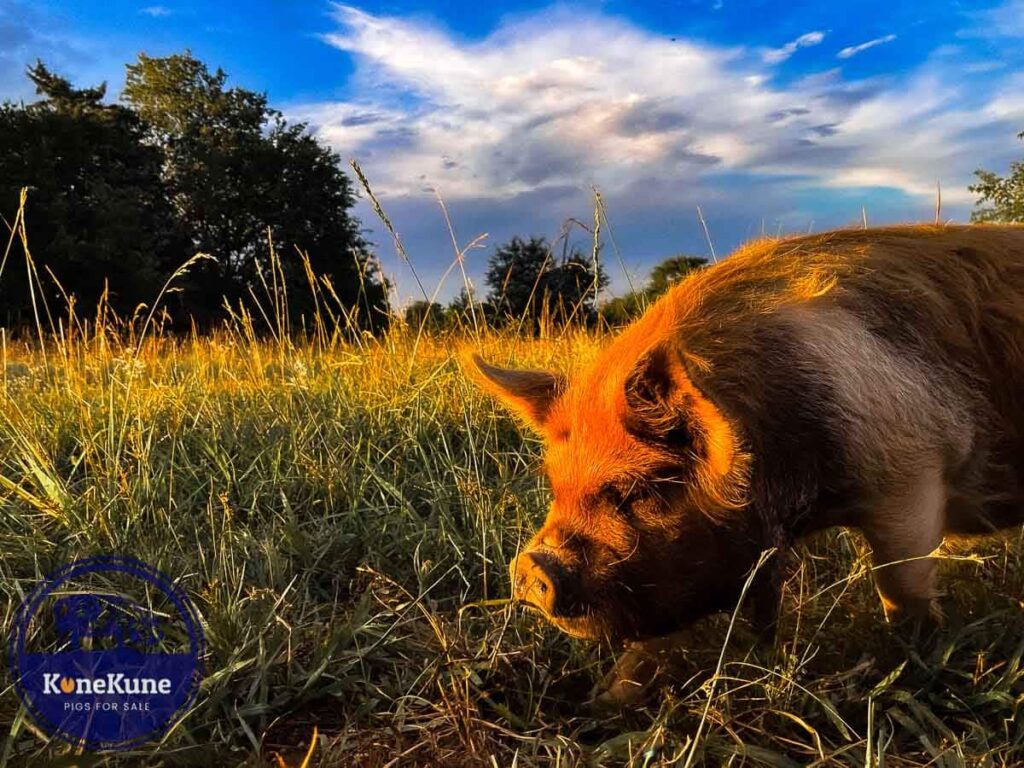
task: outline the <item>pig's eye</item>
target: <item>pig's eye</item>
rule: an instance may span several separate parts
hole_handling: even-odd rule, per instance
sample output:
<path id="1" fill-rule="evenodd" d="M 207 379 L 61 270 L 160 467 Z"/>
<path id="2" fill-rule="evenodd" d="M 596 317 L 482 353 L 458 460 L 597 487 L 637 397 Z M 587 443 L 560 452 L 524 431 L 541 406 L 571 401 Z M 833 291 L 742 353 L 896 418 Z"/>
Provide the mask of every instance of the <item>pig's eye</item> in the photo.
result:
<path id="1" fill-rule="evenodd" d="M 604 501 L 622 514 L 630 515 L 633 505 L 642 500 L 647 493 L 645 486 L 637 481 L 627 481 L 625 482 L 612 484 L 603 489 L 601 496 Z"/>
<path id="2" fill-rule="evenodd" d="M 600 501 L 614 512 L 617 516 L 635 527 L 643 527 L 649 525 L 656 525 L 663 518 L 667 505 L 664 495 L 664 488 L 662 482 L 638 479 L 609 484 L 601 492 Z"/>
<path id="3" fill-rule="evenodd" d="M 626 497 L 621 488 L 617 486 L 609 486 L 604 488 L 600 495 L 603 501 L 613 507 L 618 508 L 624 503 Z"/>

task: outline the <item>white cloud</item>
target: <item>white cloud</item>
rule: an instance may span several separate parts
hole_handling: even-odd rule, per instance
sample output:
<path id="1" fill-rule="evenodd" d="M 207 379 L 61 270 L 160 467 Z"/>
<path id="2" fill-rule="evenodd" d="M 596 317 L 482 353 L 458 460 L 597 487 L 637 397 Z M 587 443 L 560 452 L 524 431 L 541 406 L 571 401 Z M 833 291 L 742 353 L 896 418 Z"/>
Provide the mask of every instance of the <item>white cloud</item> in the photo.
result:
<path id="1" fill-rule="evenodd" d="M 754 52 L 687 40 L 671 41 L 610 16 L 554 10 L 508 20 L 483 40 L 467 42 L 417 20 L 373 15 L 345 5 L 334 7 L 339 30 L 324 39 L 354 56 L 357 67 L 349 101 L 295 105 L 288 114 L 311 123 L 342 155 L 358 157 L 379 192 L 415 199 L 434 185 L 450 200 L 507 200 L 549 189 L 551 196 L 597 185 L 609 195 L 684 188 L 690 197 L 714 198 L 721 180 L 776 178 L 778 185 L 841 189 L 889 187 L 911 196 L 931 197 L 940 176 L 945 200 L 966 202 L 974 168 L 991 161 L 994 146 L 1010 146 L 1020 120 L 1020 102 L 1008 77 L 986 75 L 984 89 L 974 87 L 961 75 L 962 59 L 938 56 L 899 78 L 848 80 L 836 69 L 780 85 Z M 809 33 L 790 45 L 814 44 L 822 33 Z"/>
<path id="2" fill-rule="evenodd" d="M 1018 42 L 1024 35 L 1024 0 L 1006 0 L 1002 3 L 987 9 L 975 11 L 971 14 L 975 22 L 972 26 L 957 33 L 962 37 L 980 37 L 994 39 L 1008 39 Z"/>
<path id="3" fill-rule="evenodd" d="M 826 34 L 818 30 L 803 34 L 792 41 L 779 48 L 773 49 L 769 49 L 763 53 L 762 57 L 765 62 L 770 64 L 779 63 L 788 59 L 800 48 L 813 46 L 821 43 Z"/>
<path id="4" fill-rule="evenodd" d="M 894 41 L 896 38 L 896 34 L 889 34 L 882 37 L 876 38 L 857 45 L 851 46 L 844 48 L 838 52 L 837 57 L 841 59 L 848 59 L 866 50 Z"/>
<path id="5" fill-rule="evenodd" d="M 1010 76 L 1009 83 L 1010 87 L 1004 89 L 986 105 L 986 116 L 990 119 L 1005 122 L 1012 122 L 1019 126 L 1024 124 L 1024 72 Z"/>
<path id="6" fill-rule="evenodd" d="M 150 16 L 154 18 L 166 17 L 172 15 L 172 10 L 166 6 L 160 5 L 152 5 L 140 9 L 139 13 Z"/>

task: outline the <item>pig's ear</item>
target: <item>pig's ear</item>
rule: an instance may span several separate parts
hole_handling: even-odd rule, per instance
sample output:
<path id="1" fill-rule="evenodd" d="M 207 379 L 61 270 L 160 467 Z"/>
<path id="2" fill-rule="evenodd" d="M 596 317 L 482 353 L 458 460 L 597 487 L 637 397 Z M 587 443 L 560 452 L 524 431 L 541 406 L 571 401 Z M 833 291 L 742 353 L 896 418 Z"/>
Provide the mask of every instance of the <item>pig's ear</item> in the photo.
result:
<path id="1" fill-rule="evenodd" d="M 464 368 L 469 376 L 484 389 L 496 397 L 537 431 L 543 430 L 552 406 L 565 387 L 565 378 L 552 372 L 500 368 L 489 364 L 475 353 L 464 357 Z"/>
<path id="2" fill-rule="evenodd" d="M 670 345 L 662 343 L 654 347 L 641 356 L 626 381 L 625 392 L 629 413 L 629 428 L 642 436 L 681 448 L 687 447 L 693 440 L 693 432 L 699 425 L 693 424 L 692 402 L 695 389 L 689 379 L 680 355 Z"/>
<path id="3" fill-rule="evenodd" d="M 625 392 L 628 409 L 627 427 L 642 437 L 661 444 L 674 452 L 694 455 L 714 474 L 727 472 L 732 465 L 735 443 L 733 429 L 721 412 L 693 382 L 681 350 L 668 343 L 660 343 L 643 355 L 627 378 Z"/>

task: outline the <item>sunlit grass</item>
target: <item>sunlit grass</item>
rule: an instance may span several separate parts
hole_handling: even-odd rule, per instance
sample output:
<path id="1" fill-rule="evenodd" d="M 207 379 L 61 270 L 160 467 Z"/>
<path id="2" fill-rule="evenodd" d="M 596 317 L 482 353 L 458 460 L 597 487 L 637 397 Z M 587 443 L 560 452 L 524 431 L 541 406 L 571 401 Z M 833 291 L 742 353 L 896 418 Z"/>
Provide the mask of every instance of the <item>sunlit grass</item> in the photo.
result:
<path id="1" fill-rule="evenodd" d="M 546 492 L 537 472 L 540 446 L 461 376 L 456 355 L 466 343 L 482 349 L 494 361 L 570 370 L 601 347 L 602 335 L 578 330 L 530 339 L 493 330 L 431 336 L 399 325 L 381 339 L 344 333 L 321 318 L 302 342 L 274 333 L 276 301 L 268 300 L 210 338 L 171 338 L 154 325 L 143 335 L 129 327 L 56 320 L 24 338 L 0 338 L 0 612 L 6 637 L 18 602 L 44 574 L 78 557 L 111 552 L 131 554 L 174 576 L 199 607 L 208 643 L 205 678 L 196 707 L 158 744 L 94 759 L 99 764 L 236 765 L 300 764 L 318 731 L 310 764 L 346 766 L 801 765 L 1020 765 L 1024 757 L 1024 615 L 1024 545 L 1019 534 L 968 547 L 983 557 L 946 563 L 948 626 L 914 647 L 887 629 L 871 586 L 866 549 L 855 535 L 835 531 L 801 546 L 791 562 L 777 638 L 758 643 L 741 622 L 727 638 L 728 615 L 697 623 L 672 684 L 643 708 L 598 720 L 580 706 L 615 652 L 568 639 L 506 602 L 509 558 L 545 514 Z M 25 717 L 6 675 L 0 702 L 1 765 L 95 764 L 62 742 L 50 741 Z"/>

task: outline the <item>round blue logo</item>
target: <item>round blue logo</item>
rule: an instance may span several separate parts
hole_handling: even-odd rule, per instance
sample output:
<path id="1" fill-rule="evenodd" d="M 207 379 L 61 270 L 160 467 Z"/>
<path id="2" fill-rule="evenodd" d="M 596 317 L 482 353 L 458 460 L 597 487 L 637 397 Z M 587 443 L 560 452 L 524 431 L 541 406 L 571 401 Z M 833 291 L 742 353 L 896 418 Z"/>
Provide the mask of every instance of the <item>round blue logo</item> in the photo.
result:
<path id="1" fill-rule="evenodd" d="M 76 561 L 49 576 L 31 592 L 19 608 L 10 642 L 10 666 L 19 697 L 44 731 L 78 746 L 96 750 L 126 748 L 159 738 L 193 704 L 199 689 L 204 642 L 197 611 L 185 593 L 158 570 L 134 558 L 105 556 Z"/>

